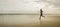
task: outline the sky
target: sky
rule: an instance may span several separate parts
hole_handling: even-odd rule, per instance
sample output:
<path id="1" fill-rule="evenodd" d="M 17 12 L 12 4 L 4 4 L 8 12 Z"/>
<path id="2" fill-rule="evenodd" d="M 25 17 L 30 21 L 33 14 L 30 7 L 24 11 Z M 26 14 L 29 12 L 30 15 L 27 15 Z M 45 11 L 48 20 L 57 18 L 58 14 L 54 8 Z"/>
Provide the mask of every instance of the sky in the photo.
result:
<path id="1" fill-rule="evenodd" d="M 60 1 L 59 3 L 60 0 L 0 0 L 0 12 L 8 12 L 6 13 L 11 12 L 26 12 L 24 11 L 29 12 L 27 11 L 32 12 L 38 12 L 40 8 L 41 9 L 42 7 L 43 10 L 52 9 L 60 9 Z"/>

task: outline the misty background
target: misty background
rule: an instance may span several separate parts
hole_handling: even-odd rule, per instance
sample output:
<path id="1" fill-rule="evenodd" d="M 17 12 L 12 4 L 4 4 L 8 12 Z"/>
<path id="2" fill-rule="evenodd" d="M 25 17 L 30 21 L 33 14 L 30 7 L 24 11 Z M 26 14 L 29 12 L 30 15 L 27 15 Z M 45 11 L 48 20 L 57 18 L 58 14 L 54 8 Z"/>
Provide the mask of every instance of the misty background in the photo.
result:
<path id="1" fill-rule="evenodd" d="M 56 13 L 56 14 L 60 14 L 59 11 L 60 11 L 60 1 L 59 0 L 0 0 L 0 13 L 32 13 L 32 14 L 39 14 L 40 9 L 43 9 L 44 13 L 48 14 L 48 13 L 51 14 L 51 13 L 55 14 Z M 53 11 L 52 10 L 53 10 Z M 52 12 L 51 11 L 52 11 Z"/>

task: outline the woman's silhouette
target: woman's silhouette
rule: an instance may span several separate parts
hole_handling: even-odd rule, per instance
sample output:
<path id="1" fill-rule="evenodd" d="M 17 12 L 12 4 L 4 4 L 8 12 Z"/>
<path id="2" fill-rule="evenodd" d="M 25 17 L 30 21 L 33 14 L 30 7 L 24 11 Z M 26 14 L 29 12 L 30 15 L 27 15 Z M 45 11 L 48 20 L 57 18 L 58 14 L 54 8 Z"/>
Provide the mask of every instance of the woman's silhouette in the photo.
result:
<path id="1" fill-rule="evenodd" d="M 39 17 L 40 21 L 42 16 L 43 16 L 43 12 L 41 8 L 40 10 L 40 19 Z"/>

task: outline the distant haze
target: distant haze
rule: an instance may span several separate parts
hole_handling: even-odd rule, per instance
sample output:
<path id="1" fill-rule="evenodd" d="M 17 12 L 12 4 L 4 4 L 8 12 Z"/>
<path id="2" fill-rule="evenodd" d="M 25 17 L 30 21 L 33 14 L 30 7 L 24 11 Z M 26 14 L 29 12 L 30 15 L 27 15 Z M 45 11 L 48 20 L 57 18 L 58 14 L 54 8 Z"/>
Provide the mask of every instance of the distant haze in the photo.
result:
<path id="1" fill-rule="evenodd" d="M 30 13 L 37 13 L 38 14 L 40 9 L 42 8 L 44 12 L 44 13 L 49 13 L 49 12 L 51 13 L 54 13 L 55 12 L 55 10 L 52 11 L 52 12 L 50 12 L 52 9 L 59 9 L 60 10 L 60 2 L 59 2 L 60 0 L 0 0 L 0 13 L 29 13 L 30 12 Z M 58 12 L 57 14 L 60 12 L 57 10 Z M 51 9 L 51 10 L 50 9 Z"/>

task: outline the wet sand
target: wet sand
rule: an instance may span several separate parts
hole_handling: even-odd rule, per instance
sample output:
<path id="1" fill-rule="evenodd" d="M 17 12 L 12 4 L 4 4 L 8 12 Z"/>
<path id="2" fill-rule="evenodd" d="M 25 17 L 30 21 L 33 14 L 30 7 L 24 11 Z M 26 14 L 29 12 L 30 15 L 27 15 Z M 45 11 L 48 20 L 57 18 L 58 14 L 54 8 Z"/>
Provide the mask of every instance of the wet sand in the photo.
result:
<path id="1" fill-rule="evenodd" d="M 39 20 L 39 15 L 0 15 L 0 26 L 3 27 L 1 26 L 6 27 L 60 27 L 60 16 L 46 16 L 41 18 L 43 19 Z"/>

